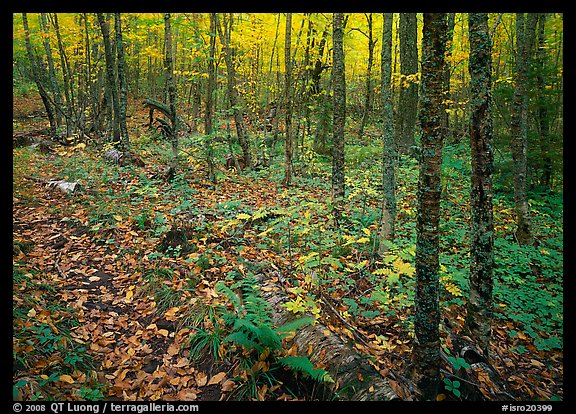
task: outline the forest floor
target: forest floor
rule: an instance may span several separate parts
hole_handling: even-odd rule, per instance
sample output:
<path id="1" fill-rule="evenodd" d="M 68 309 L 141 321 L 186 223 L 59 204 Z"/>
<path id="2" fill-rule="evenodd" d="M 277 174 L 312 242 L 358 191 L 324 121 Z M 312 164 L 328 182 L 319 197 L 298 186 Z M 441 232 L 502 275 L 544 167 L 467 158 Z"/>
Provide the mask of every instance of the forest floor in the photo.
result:
<path id="1" fill-rule="evenodd" d="M 410 399 L 411 391 L 403 375 L 412 342 L 410 329 L 414 244 L 410 222 L 415 220 L 415 190 L 406 186 L 399 201 L 399 246 L 392 246 L 388 260 L 373 260 L 369 249 L 379 223 L 367 213 L 378 211 L 377 197 L 358 184 L 348 185 L 359 221 L 340 233 L 330 230 L 329 188 L 313 184 L 319 180 L 309 164 L 302 179 L 290 191 L 281 187 L 271 172 L 239 174 L 220 165 L 219 183 L 215 186 L 205 180 L 200 155 L 188 146 L 179 174 L 169 183 L 158 178 L 168 159 L 168 144 L 151 140 L 146 127 L 147 111 L 136 103 L 129 122 L 134 149 L 146 163 L 145 167 L 108 165 L 97 150 L 79 145 L 44 154 L 30 146 L 13 149 L 13 316 L 14 396 L 18 399 L 92 400 L 96 399 L 214 401 L 232 399 L 291 400 L 316 400 L 325 398 L 315 383 L 294 373 L 254 361 L 215 335 L 218 327 L 211 313 L 232 306 L 216 285 L 273 269 L 287 276 L 291 312 L 313 313 L 335 334 L 352 343 L 356 350 L 370 357 L 372 365 L 384 376 L 402 399 Z M 563 391 L 561 228 L 553 228 L 554 218 L 541 202 L 538 216 L 548 226 L 537 252 L 516 250 L 518 257 L 501 258 L 512 263 L 501 271 L 493 333 L 491 362 L 510 396 L 518 400 L 562 399 Z M 449 354 L 451 346 L 450 328 L 459 335 L 463 321 L 465 289 L 463 280 L 445 275 L 465 273 L 459 251 L 465 244 L 446 238 L 454 257 L 444 262 L 443 347 Z M 46 127 L 46 121 L 39 100 L 14 97 L 14 133 Z M 499 387 L 478 371 L 472 377 L 485 400 L 495 399 Z M 513 219 L 511 205 L 501 202 L 494 216 L 501 232 Z M 81 184 L 71 195 L 45 185 L 50 180 L 64 180 Z M 195 348 L 193 338 L 198 332 L 213 336 L 214 352 Z M 527 264 L 527 273 L 505 280 L 510 270 Z M 461 393 L 445 388 L 438 399 L 459 399 Z M 455 381 L 456 368 L 447 362 L 443 372 Z M 464 208 L 452 218 L 465 221 Z M 517 249 L 502 240 L 502 249 Z M 539 262 L 534 257 L 554 258 Z M 390 284 L 377 281 L 386 277 Z"/>

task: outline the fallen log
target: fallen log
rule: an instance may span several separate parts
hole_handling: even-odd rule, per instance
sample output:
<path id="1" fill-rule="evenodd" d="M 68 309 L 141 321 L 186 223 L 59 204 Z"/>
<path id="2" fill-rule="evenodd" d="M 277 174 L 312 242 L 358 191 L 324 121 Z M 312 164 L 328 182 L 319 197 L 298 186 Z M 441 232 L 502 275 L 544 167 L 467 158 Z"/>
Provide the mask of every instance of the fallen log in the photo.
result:
<path id="1" fill-rule="evenodd" d="M 298 352 L 303 356 L 308 356 L 313 365 L 322 363 L 322 367 L 334 378 L 334 383 L 327 383 L 323 385 L 337 400 L 350 401 L 385 401 L 401 399 L 391 387 L 387 379 L 380 374 L 377 370 L 348 343 L 335 334 L 326 335 L 325 333 L 330 331 L 320 323 L 316 323 L 299 329 L 292 340 L 298 347 Z M 262 289 L 261 296 L 272 306 L 274 325 L 279 326 L 303 316 L 293 314 L 281 306 L 291 299 L 281 286 L 274 282 L 283 277 L 276 272 L 268 275 L 260 274 L 256 276 Z M 308 349 L 314 349 L 313 355 L 307 355 Z"/>

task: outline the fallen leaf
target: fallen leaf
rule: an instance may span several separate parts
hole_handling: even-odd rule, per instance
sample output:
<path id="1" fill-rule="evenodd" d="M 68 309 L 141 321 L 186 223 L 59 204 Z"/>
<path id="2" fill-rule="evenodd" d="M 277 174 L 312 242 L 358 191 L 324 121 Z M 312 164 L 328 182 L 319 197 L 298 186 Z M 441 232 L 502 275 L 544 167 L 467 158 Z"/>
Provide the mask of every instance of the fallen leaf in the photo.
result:
<path id="1" fill-rule="evenodd" d="M 222 383 L 222 392 L 227 392 L 232 391 L 235 387 L 236 389 L 236 383 L 232 380 L 228 379 Z"/>
<path id="2" fill-rule="evenodd" d="M 60 381 L 65 382 L 71 384 L 75 383 L 75 381 L 70 375 L 64 374 L 65 375 L 61 375 L 59 379 Z"/>
<path id="3" fill-rule="evenodd" d="M 206 374 L 202 372 L 199 372 L 196 377 L 196 384 L 201 387 L 205 385 L 206 385 L 208 379 Z"/>
<path id="4" fill-rule="evenodd" d="M 216 374 L 209 380 L 207 385 L 211 385 L 219 383 L 224 379 L 226 375 L 225 372 L 220 372 Z"/>

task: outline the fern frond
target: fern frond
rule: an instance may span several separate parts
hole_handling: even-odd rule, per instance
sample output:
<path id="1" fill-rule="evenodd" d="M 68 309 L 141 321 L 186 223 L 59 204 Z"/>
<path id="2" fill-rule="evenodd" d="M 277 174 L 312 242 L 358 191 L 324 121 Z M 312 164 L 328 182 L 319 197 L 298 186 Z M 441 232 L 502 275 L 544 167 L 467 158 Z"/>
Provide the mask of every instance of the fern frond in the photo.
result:
<path id="1" fill-rule="evenodd" d="M 228 335 L 224 340 L 224 342 L 231 342 L 236 344 L 245 348 L 249 351 L 253 349 L 258 352 L 262 352 L 262 348 L 259 344 L 254 341 L 250 339 L 246 333 L 239 331 L 235 331 Z"/>
<path id="2" fill-rule="evenodd" d="M 289 356 L 287 357 L 279 358 L 278 361 L 283 365 L 291 370 L 295 372 L 301 372 L 306 375 L 319 382 L 334 382 L 334 380 L 326 370 L 314 368 L 313 364 L 311 362 L 308 357 L 300 356 Z"/>
<path id="3" fill-rule="evenodd" d="M 283 338 L 289 335 L 294 332 L 301 327 L 312 324 L 316 320 L 312 317 L 304 317 L 288 322 L 280 327 L 276 328 L 275 331 L 277 333 Z"/>

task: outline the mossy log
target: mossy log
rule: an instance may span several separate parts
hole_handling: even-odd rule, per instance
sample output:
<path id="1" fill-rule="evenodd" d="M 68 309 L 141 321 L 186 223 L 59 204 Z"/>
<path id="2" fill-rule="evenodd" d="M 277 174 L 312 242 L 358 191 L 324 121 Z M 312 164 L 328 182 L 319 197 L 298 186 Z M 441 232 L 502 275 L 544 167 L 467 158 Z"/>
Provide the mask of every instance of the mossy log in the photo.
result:
<path id="1" fill-rule="evenodd" d="M 343 341 L 340 337 L 333 333 L 327 336 L 324 332 L 330 332 L 325 326 L 318 322 L 313 325 L 303 327 L 298 330 L 292 340 L 297 346 L 299 353 L 304 356 L 308 356 L 313 364 L 322 363 L 323 368 L 334 378 L 334 383 L 325 383 L 326 390 L 337 400 L 350 401 L 385 401 L 401 399 L 391 387 L 388 382 L 368 361 L 355 350 L 350 343 Z M 282 305 L 291 299 L 277 281 L 283 277 L 277 273 L 272 273 L 267 275 L 261 274 L 257 275 L 262 290 L 261 295 L 272 306 L 274 325 L 280 326 L 294 319 L 302 317 L 286 310 Z M 308 349 L 314 349 L 312 355 L 307 355 Z"/>

